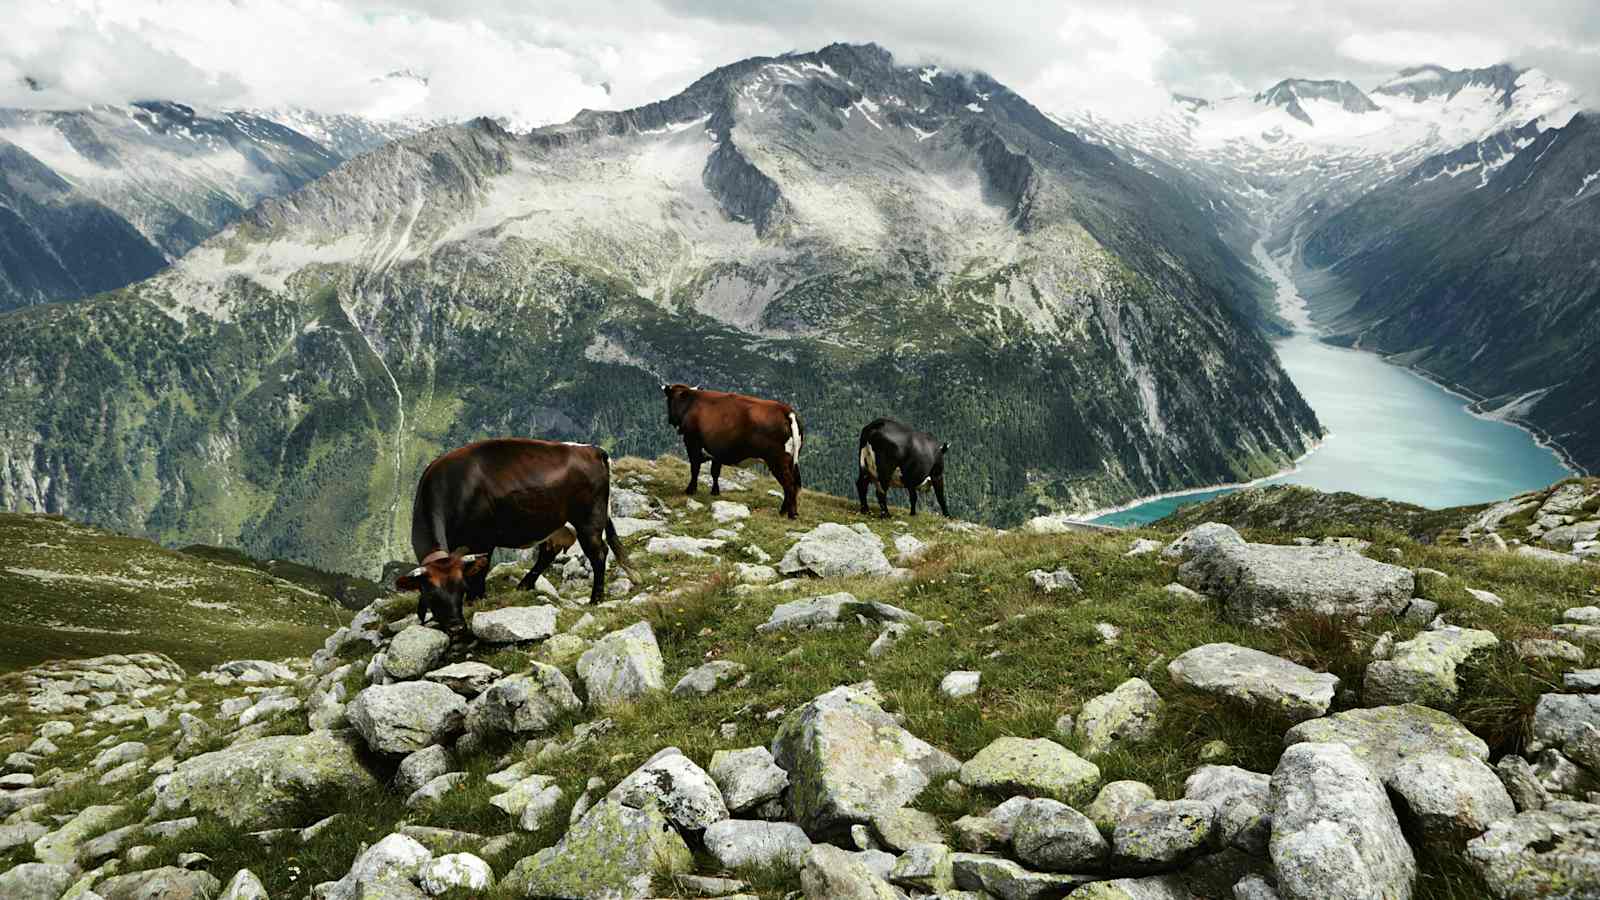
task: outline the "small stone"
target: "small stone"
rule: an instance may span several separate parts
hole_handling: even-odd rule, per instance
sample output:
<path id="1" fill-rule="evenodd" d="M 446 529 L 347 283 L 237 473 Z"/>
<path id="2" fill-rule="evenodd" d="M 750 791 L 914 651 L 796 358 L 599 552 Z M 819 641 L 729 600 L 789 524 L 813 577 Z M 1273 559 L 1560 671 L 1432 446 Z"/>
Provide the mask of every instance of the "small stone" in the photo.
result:
<path id="1" fill-rule="evenodd" d="M 1469 588 L 1465 588 L 1466 593 L 1479 603 L 1498 608 L 1503 608 L 1505 605 L 1505 601 L 1495 593 L 1485 590 Z"/>
<path id="2" fill-rule="evenodd" d="M 422 867 L 419 874 L 420 884 L 428 894 L 436 896 L 452 890 L 485 891 L 491 887 L 494 880 L 493 871 L 485 861 L 471 853 L 454 853 L 435 858 Z"/>
<path id="3" fill-rule="evenodd" d="M 743 664 L 726 660 L 715 660 L 704 664 L 692 670 L 683 676 L 671 691 L 674 697 L 707 696 L 726 684 L 733 682 L 744 676 L 747 670 Z"/>
<path id="4" fill-rule="evenodd" d="M 939 689 L 941 693 L 952 699 L 958 699 L 977 694 L 981 678 L 981 672 L 973 671 L 951 671 L 942 680 Z"/>
<path id="5" fill-rule="evenodd" d="M 753 747 L 731 751 L 719 750 L 713 754 L 708 771 L 721 791 L 727 807 L 733 813 L 745 812 L 782 795 L 789 782 L 788 773 L 776 765 L 771 753 L 764 747 Z"/>
<path id="6" fill-rule="evenodd" d="M 1149 786 L 1138 781 L 1124 780 L 1108 783 L 1102 788 L 1086 810 L 1088 816 L 1098 829 L 1108 834 L 1114 831 L 1118 822 L 1140 803 L 1155 799 L 1154 790 Z"/>
<path id="7" fill-rule="evenodd" d="M 1185 799 L 1172 801 L 1150 800 L 1138 804 L 1118 821 L 1112 839 L 1113 865 L 1137 871 L 1177 867 L 1203 852 L 1215 833 L 1217 812 L 1211 803 L 1198 800 Z"/>
<path id="8" fill-rule="evenodd" d="M 1048 797 L 1067 803 L 1086 801 L 1098 785 L 1100 776 L 1098 768 L 1060 745 L 1046 739 L 1026 739 L 1008 736 L 996 739 L 960 768 L 960 779 L 963 784 L 980 790 L 1003 791 Z"/>
<path id="9" fill-rule="evenodd" d="M 1028 572 L 1026 576 L 1035 588 L 1047 594 L 1059 591 L 1076 594 L 1081 593 L 1082 589 L 1071 572 L 1065 569 L 1046 571 L 1042 569 L 1035 569 Z"/>
<path id="10" fill-rule="evenodd" d="M 917 845 L 945 843 L 938 818 L 926 812 L 909 808 L 902 808 L 875 816 L 872 822 L 872 831 L 881 847 L 897 854 Z"/>
<path id="11" fill-rule="evenodd" d="M 1120 746 L 1141 744 L 1153 737 L 1159 725 L 1164 702 L 1147 681 L 1139 678 L 1130 678 L 1113 691 L 1096 697 L 1086 702 L 1076 721 L 1076 735 L 1084 752 L 1090 756 L 1102 755 Z"/>
<path id="12" fill-rule="evenodd" d="M 776 867 L 797 870 L 804 865 L 813 844 L 801 828 L 791 823 L 726 819 L 708 826 L 703 836 L 705 848 L 723 869 L 733 870 L 754 867 Z"/>
<path id="13" fill-rule="evenodd" d="M 480 612 L 473 615 L 471 622 L 471 630 L 476 637 L 489 643 L 514 643 L 546 640 L 556 633 L 557 610 L 554 606 L 544 605 L 532 607 L 515 606 Z"/>
<path id="14" fill-rule="evenodd" d="M 449 648 L 451 638 L 442 631 L 422 625 L 414 625 L 400 632 L 390 643 L 384 662 L 384 668 L 390 677 L 396 680 L 409 680 L 418 678 L 438 665 Z"/>
<path id="15" fill-rule="evenodd" d="M 1067 805 L 1048 799 L 1035 799 L 1027 802 L 1013 829 L 1012 842 L 1018 859 L 1033 869 L 1058 872 L 1087 872 L 1097 870 L 1109 854 L 1109 846 L 1090 819 Z"/>

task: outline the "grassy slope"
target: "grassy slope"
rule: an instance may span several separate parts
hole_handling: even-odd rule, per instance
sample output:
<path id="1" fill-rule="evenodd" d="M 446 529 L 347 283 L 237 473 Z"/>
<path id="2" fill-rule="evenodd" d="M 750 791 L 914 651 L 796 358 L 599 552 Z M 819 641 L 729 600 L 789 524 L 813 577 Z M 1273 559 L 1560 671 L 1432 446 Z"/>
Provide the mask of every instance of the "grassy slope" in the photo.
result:
<path id="1" fill-rule="evenodd" d="M 1198 644 L 1223 640 L 1249 645 L 1337 674 L 1358 688 L 1368 645 L 1385 629 L 1408 638 L 1416 629 L 1383 619 L 1365 625 L 1307 619 L 1275 632 L 1225 624 L 1212 604 L 1177 601 L 1161 589 L 1175 578 L 1175 566 L 1157 555 L 1123 556 L 1135 536 L 1170 537 L 1166 527 L 1121 534 L 973 536 L 946 531 L 938 518 L 862 519 L 848 500 L 807 492 L 798 524 L 779 519 L 764 476 L 751 491 L 728 495 L 754 509 L 737 545 L 753 543 L 778 558 L 793 540 L 787 535 L 822 521 L 865 522 L 886 538 L 905 529 L 935 544 L 910 580 L 848 579 L 738 597 L 725 571 L 712 561 L 633 555 L 649 590 L 663 600 L 643 606 L 594 610 L 604 629 L 623 627 L 643 617 L 653 623 L 666 660 L 667 685 L 708 658 L 732 659 L 750 667 L 750 684 L 697 699 L 654 698 L 612 715 L 614 727 L 591 746 L 539 769 L 557 778 L 571 804 L 590 775 L 614 784 L 659 748 L 674 744 L 703 766 L 716 749 L 769 744 L 778 726 L 773 710 L 792 710 L 834 685 L 873 679 L 912 732 L 965 759 L 999 735 L 1053 736 L 1055 718 L 1132 676 L 1146 677 L 1167 700 L 1165 725 L 1154 742 L 1097 759 L 1104 781 L 1128 778 L 1147 781 L 1163 799 L 1181 796 L 1183 778 L 1199 764 L 1200 747 L 1214 738 L 1229 742 L 1232 762 L 1259 771 L 1273 770 L 1286 726 L 1172 688 L 1164 661 Z M 312 884 L 342 876 L 363 842 L 374 841 L 406 822 L 495 834 L 513 830 L 513 822 L 486 803 L 493 790 L 476 777 L 431 812 L 408 811 L 390 791 L 353 799 L 336 810 L 307 810 L 307 824 L 321 812 L 348 814 L 306 847 L 270 855 L 232 829 L 215 823 L 160 847 L 150 864 L 173 860 L 181 850 L 199 849 L 216 859 L 213 871 L 225 880 L 237 867 L 252 866 L 274 896 L 298 896 Z M 1450 621 L 1491 628 L 1505 638 L 1545 634 L 1563 608 L 1597 601 L 1594 571 L 1418 543 L 1402 533 L 1378 527 L 1362 532 L 1376 541 L 1368 554 L 1388 562 L 1395 547 L 1403 565 L 1439 568 L 1452 577 L 1419 579 L 1419 594 L 1437 601 Z M 754 630 L 778 603 L 834 590 L 891 602 L 949 626 L 939 636 L 913 635 L 879 660 L 865 657 L 877 629 L 860 628 L 757 636 Z M 1500 753 L 1521 745 L 1537 695 L 1559 683 L 1557 669 L 1523 663 L 1504 644 L 1467 678 L 1460 717 Z M 648 488 L 677 512 L 673 532 L 703 536 L 715 528 L 707 510 L 688 512 L 680 491 L 687 469 L 675 459 L 653 465 L 619 459 L 618 479 L 642 472 L 653 478 Z M 1419 897 L 1481 897 L 1483 889 L 1448 860 L 1425 858 Z M 1004 798 L 931 790 L 918 803 L 947 822 Z M 1085 588 L 1082 596 L 1044 595 L 1030 588 L 1024 573 L 1037 568 L 1068 567 Z M 982 687 L 974 698 L 951 702 L 936 691 L 941 677 L 953 668 L 982 670 Z M 560 834 L 554 829 L 519 837 L 507 853 L 490 859 L 498 875 Z M 762 896 L 779 897 L 798 886 L 790 876 L 745 872 Z M 505 744 L 463 761 L 468 771 L 482 775 L 504 754 L 523 754 L 522 746 Z M 481 658 L 507 671 L 519 670 L 538 652 L 507 649 Z M 1469 601 L 1465 586 L 1494 590 L 1508 601 L 1503 611 Z M 496 583 L 484 607 L 538 602 Z M 1103 645 L 1093 629 L 1106 621 L 1124 631 L 1116 646 Z M 38 719 L 12 708 L 14 734 L 30 734 Z M 568 608 L 559 621 L 567 629 L 584 611 Z M 722 738 L 720 724 L 737 723 L 737 737 Z M 390 603 L 394 619 L 410 611 L 410 603 Z M 24 859 L 23 849 L 0 859 L 0 867 Z M 1287 539 L 1282 532 L 1255 532 L 1257 539 Z M 730 562 L 744 557 L 731 545 L 723 554 Z"/>
<path id="2" fill-rule="evenodd" d="M 254 561 L 231 558 L 227 551 L 208 551 L 204 556 L 168 550 L 144 540 L 109 533 L 53 516 L 0 513 L 0 607 L 6 611 L 6 627 L 0 631 L 0 673 L 51 659 L 146 651 L 162 652 L 191 669 L 230 659 L 310 654 L 330 632 L 350 617 L 324 594 L 327 585 L 300 572 L 283 577 L 261 570 Z"/>

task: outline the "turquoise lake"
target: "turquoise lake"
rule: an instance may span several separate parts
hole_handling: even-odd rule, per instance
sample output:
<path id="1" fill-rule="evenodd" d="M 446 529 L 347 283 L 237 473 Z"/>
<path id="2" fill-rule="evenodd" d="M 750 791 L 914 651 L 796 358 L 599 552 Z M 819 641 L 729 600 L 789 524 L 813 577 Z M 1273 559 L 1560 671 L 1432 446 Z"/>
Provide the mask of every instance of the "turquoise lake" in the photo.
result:
<path id="1" fill-rule="evenodd" d="M 1282 365 L 1331 435 L 1295 471 L 1263 482 L 1299 484 L 1327 491 L 1347 491 L 1438 508 L 1497 500 L 1528 489 L 1546 486 L 1571 474 L 1551 450 L 1541 447 L 1527 432 L 1505 423 L 1472 415 L 1465 409 L 1464 400 L 1404 368 L 1389 364 L 1375 354 L 1330 346 L 1303 332 L 1275 343 Z M 1229 492 L 1223 489 L 1158 499 L 1093 520 L 1102 524 L 1129 525 L 1155 521 L 1181 506 Z M 1295 294 L 1280 281 L 1280 306 L 1299 314 L 1287 317 L 1299 327 L 1312 329 Z M 1257 255 L 1270 275 L 1282 277 L 1275 261 Z"/>

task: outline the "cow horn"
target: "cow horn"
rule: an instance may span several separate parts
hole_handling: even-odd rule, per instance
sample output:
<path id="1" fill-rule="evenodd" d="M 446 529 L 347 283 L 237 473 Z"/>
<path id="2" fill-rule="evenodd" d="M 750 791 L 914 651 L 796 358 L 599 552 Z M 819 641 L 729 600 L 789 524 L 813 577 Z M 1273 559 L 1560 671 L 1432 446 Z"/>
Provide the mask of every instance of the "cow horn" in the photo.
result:
<path id="1" fill-rule="evenodd" d="M 424 567 L 419 566 L 408 573 L 408 577 L 421 577 L 427 573 Z"/>
<path id="2" fill-rule="evenodd" d="M 461 559 L 462 563 L 475 562 L 487 555 L 483 553 L 476 554 L 471 554 L 463 556 Z"/>
<path id="3" fill-rule="evenodd" d="M 702 389 L 702 385 L 698 384 L 696 384 L 693 389 L 697 391 Z"/>

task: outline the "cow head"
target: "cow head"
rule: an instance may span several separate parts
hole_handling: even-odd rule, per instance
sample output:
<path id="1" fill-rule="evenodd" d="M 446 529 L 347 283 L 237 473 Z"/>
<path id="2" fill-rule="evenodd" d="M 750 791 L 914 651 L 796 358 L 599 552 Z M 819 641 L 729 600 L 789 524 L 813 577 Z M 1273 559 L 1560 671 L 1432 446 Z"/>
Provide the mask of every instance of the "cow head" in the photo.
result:
<path id="1" fill-rule="evenodd" d="M 662 384 L 661 387 L 666 399 L 668 418 L 669 423 L 676 428 L 681 428 L 696 389 L 684 384 Z"/>
<path id="2" fill-rule="evenodd" d="M 438 551 L 428 556 L 422 564 L 396 580 L 396 586 L 400 591 L 419 591 L 418 616 L 420 621 L 426 621 L 430 611 L 448 632 L 457 633 L 465 629 L 464 600 L 467 579 L 481 575 L 489 565 L 490 557 L 489 553 L 469 554 L 462 548 L 448 554 Z"/>

